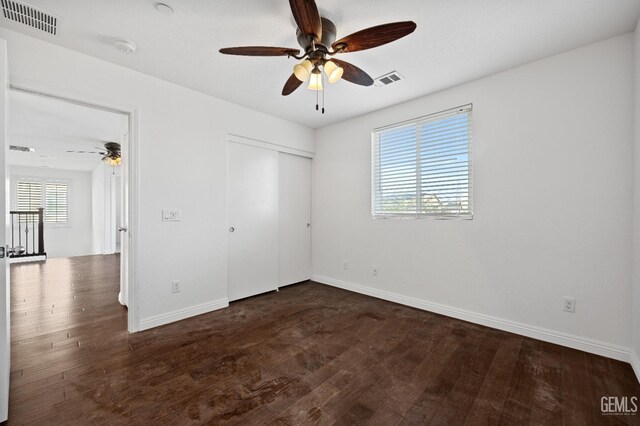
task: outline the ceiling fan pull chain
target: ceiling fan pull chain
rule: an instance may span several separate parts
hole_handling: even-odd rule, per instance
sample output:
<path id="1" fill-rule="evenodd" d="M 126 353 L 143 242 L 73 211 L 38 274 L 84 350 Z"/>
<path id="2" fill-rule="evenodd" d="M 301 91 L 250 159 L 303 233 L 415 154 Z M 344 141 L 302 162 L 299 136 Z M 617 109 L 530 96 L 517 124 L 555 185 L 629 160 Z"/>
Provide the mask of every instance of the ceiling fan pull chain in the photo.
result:
<path id="1" fill-rule="evenodd" d="M 318 95 L 319 96 L 317 89 L 316 92 L 316 104 L 315 108 L 317 112 L 319 109 Z"/>
<path id="2" fill-rule="evenodd" d="M 324 114 L 325 110 L 324 105 L 325 107 L 325 101 L 324 76 L 324 72 L 322 72 L 321 75 L 321 86 L 323 87 L 322 94 L 322 114 Z"/>

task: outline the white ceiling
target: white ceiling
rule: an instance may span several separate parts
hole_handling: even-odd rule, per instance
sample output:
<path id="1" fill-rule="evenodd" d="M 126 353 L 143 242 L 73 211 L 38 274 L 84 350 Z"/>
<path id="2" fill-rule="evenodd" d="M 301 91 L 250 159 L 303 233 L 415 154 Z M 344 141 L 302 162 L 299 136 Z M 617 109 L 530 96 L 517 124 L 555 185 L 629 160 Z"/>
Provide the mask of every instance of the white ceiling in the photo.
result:
<path id="1" fill-rule="evenodd" d="M 10 145 L 24 146 L 34 148 L 34 152 L 25 152 L 9 151 L 8 164 L 18 166 L 45 167 L 68 170 L 93 171 L 100 163 L 102 157 L 98 154 L 67 153 L 68 150 L 81 151 L 100 151 L 106 141 L 114 141 L 119 142 L 127 126 L 126 116 L 38 96 L 12 91 L 9 95 L 9 109 L 8 136 Z"/>
<path id="2" fill-rule="evenodd" d="M 295 60 L 284 57 L 266 58 L 219 55 L 218 48 L 247 45 L 269 45 L 296 48 L 295 25 L 286 0 L 251 0 L 229 1 L 194 0 L 163 0 L 175 9 L 174 15 L 161 14 L 154 8 L 155 0 L 55 0 L 26 0 L 30 4 L 60 16 L 58 36 L 52 36 L 1 18 L 0 25 L 36 37 L 264 112 L 312 127 L 317 128 L 437 91 L 522 64 L 631 31 L 640 17 L 640 0 L 352 0 L 348 2 L 336 0 L 317 0 L 321 15 L 333 20 L 338 29 L 338 37 L 378 24 L 411 19 L 417 23 L 417 32 L 396 42 L 370 50 L 341 55 L 341 59 L 349 61 L 368 72 L 374 78 L 393 70 L 399 71 L 407 79 L 387 87 L 362 87 L 341 81 L 325 90 L 327 112 L 324 116 L 315 111 L 315 93 L 302 87 L 286 98 L 280 95 L 282 87 L 292 71 Z M 131 40 L 139 47 L 136 55 L 122 55 L 111 44 L 117 39 Z"/>

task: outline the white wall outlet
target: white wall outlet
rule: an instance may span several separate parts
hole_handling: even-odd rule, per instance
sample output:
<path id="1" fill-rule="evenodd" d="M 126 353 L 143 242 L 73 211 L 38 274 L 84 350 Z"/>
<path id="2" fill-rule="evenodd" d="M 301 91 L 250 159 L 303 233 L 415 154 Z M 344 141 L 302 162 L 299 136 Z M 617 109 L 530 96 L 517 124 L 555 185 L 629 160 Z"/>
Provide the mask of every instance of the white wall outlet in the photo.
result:
<path id="1" fill-rule="evenodd" d="M 378 276 L 378 267 L 376 266 L 372 266 L 372 275 L 374 276 Z"/>
<path id="2" fill-rule="evenodd" d="M 574 313 L 575 313 L 576 302 L 575 298 L 568 297 L 564 297 L 563 300 L 563 310 L 567 312 Z"/>
<path id="3" fill-rule="evenodd" d="M 348 262 L 349 261 L 344 260 L 346 261 L 343 261 L 343 268 L 344 270 L 348 270 L 349 267 Z"/>
<path id="4" fill-rule="evenodd" d="M 172 281 L 172 293 L 177 293 L 181 291 L 181 282 L 178 280 L 174 280 L 176 281 Z"/>
<path id="5" fill-rule="evenodd" d="M 162 212 L 162 221 L 167 222 L 179 222 L 181 219 L 181 214 L 180 210 L 176 209 L 163 209 Z"/>

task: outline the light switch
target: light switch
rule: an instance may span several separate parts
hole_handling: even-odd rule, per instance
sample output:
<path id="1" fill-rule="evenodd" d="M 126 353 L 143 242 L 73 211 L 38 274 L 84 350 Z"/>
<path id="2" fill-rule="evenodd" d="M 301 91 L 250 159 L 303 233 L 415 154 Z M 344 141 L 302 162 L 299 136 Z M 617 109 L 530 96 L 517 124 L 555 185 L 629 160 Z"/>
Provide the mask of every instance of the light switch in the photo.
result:
<path id="1" fill-rule="evenodd" d="M 178 222 L 182 219 L 181 218 L 180 210 L 174 209 L 163 209 L 162 212 L 162 220 L 165 222 Z"/>

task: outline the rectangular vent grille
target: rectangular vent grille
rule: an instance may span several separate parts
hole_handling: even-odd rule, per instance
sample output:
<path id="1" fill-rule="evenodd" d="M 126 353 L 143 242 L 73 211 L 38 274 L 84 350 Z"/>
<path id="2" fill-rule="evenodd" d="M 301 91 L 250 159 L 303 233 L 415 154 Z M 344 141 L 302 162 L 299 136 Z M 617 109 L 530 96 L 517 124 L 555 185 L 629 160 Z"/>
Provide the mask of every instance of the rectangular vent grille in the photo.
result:
<path id="1" fill-rule="evenodd" d="M 374 85 L 380 87 L 389 85 L 404 79 L 404 77 L 396 71 L 392 71 L 392 72 L 386 74 L 374 80 Z"/>
<path id="2" fill-rule="evenodd" d="M 9 150 L 13 151 L 28 152 L 33 152 L 35 151 L 34 148 L 27 147 L 23 146 L 10 145 L 9 148 Z"/>
<path id="3" fill-rule="evenodd" d="M 57 30 L 57 17 L 34 7 L 23 3 L 12 0 L 1 0 L 3 13 L 5 18 L 31 27 L 56 36 Z"/>

